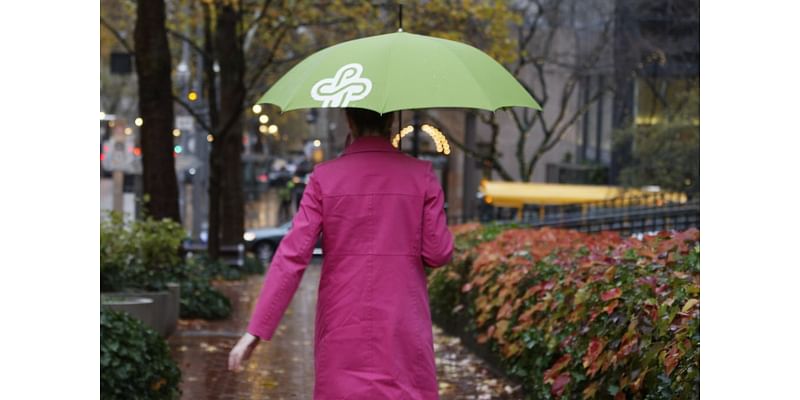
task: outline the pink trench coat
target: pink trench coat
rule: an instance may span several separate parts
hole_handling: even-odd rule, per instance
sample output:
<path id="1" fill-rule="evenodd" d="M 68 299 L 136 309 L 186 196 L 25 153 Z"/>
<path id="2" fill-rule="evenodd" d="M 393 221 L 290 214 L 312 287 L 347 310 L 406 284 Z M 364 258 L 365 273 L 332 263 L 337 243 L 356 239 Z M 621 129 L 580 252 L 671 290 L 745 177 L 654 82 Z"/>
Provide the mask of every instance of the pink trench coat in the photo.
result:
<path id="1" fill-rule="evenodd" d="M 270 265 L 247 331 L 263 340 L 271 339 L 300 282 L 319 234 L 323 234 L 323 262 L 319 284 L 315 326 L 315 400 L 422 400 L 439 399 L 425 267 L 438 267 L 450 262 L 453 249 L 453 238 L 447 227 L 443 206 L 443 192 L 430 163 L 412 158 L 396 150 L 386 138 L 364 137 L 355 140 L 340 157 L 317 165 L 307 185 L 291 229 L 279 246 Z"/>

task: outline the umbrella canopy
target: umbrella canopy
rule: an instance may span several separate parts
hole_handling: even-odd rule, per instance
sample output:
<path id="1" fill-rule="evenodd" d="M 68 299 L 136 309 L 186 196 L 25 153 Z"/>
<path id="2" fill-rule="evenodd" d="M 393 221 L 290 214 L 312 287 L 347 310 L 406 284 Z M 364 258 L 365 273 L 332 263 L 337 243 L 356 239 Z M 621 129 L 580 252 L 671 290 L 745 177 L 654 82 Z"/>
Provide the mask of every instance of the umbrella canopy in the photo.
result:
<path id="1" fill-rule="evenodd" d="M 397 32 L 348 41 L 329 47 L 311 55 L 298 64 L 277 81 L 257 102 L 277 105 L 283 111 L 307 108 L 340 108 L 349 107 L 369 109 L 381 113 L 409 109 L 436 108 L 473 108 L 494 111 L 502 107 L 519 106 L 541 110 L 540 106 L 513 76 L 501 65 L 482 51 L 460 42 L 403 32 Z"/>

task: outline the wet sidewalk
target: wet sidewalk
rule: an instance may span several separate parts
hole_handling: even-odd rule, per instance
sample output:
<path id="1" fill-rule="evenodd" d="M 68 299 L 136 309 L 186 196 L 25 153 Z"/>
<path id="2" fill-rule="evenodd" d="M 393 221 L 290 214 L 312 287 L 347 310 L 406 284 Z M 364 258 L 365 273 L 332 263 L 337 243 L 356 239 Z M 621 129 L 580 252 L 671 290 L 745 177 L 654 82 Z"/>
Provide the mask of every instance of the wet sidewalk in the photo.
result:
<path id="1" fill-rule="evenodd" d="M 232 300 L 233 312 L 231 318 L 222 321 L 180 320 L 178 329 L 168 340 L 174 357 L 182 371 L 183 399 L 199 400 L 210 399 L 312 399 L 314 379 L 313 342 L 317 287 L 320 275 L 320 260 L 316 259 L 309 267 L 272 340 L 261 342 L 241 372 L 227 372 L 227 354 L 244 332 L 264 279 L 263 275 L 251 276 L 242 281 L 218 281 L 213 284 Z M 445 335 L 434 325 L 434 344 L 441 399 L 522 399 L 519 389 L 514 391 L 511 384 L 489 372 L 485 364 L 463 348 L 457 338 Z"/>

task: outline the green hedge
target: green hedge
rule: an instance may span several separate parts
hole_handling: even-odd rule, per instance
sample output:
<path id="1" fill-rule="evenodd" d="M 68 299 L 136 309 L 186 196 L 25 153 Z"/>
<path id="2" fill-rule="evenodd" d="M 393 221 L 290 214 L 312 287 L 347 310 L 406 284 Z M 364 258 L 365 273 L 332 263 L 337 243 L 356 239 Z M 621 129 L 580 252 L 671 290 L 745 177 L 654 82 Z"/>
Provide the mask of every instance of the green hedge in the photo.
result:
<path id="1" fill-rule="evenodd" d="M 167 282 L 178 282 L 181 286 L 181 297 L 180 318 L 220 319 L 228 317 L 231 312 L 231 302 L 224 295 L 212 287 L 211 280 L 221 274 L 231 275 L 231 268 L 224 265 L 213 264 L 203 259 L 191 259 L 185 262 L 180 256 L 179 250 L 181 242 L 186 236 L 185 230 L 177 223 L 169 219 L 157 220 L 148 216 L 125 224 L 120 213 L 110 212 L 108 218 L 101 222 L 100 232 L 101 292 L 113 291 L 140 290 L 158 291 L 165 290 Z"/>
<path id="2" fill-rule="evenodd" d="M 432 313 L 436 322 L 446 326 L 457 326 L 496 355 L 506 373 L 521 381 L 528 399 L 574 398 L 584 399 L 625 398 L 657 399 L 699 398 L 699 230 L 635 239 L 622 237 L 614 233 L 588 234 L 565 230 L 483 226 L 473 224 L 453 228 L 456 239 L 456 254 L 451 264 L 428 273 Z"/>
<path id="3" fill-rule="evenodd" d="M 126 400 L 130 399 L 153 400 L 168 400 L 180 398 L 181 392 L 179 385 L 181 378 L 181 371 L 171 357 L 167 343 L 159 334 L 144 325 L 141 321 L 124 313 L 101 307 L 100 326 L 100 380 L 101 398 L 107 400 Z"/>

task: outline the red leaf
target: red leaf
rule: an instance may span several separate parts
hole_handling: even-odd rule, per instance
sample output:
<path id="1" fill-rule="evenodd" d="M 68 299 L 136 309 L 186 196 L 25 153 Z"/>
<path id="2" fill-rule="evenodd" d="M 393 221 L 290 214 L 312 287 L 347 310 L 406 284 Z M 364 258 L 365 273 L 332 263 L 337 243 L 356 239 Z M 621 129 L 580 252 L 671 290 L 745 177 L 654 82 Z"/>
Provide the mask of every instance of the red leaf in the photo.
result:
<path id="1" fill-rule="evenodd" d="M 677 345 L 671 346 L 666 355 L 664 361 L 666 375 L 667 373 L 668 377 L 677 365 L 679 361 L 680 357 L 680 352 Z"/>
<path id="2" fill-rule="evenodd" d="M 590 316 L 589 321 L 590 323 L 593 322 L 600 313 L 596 311 L 592 311 Z"/>
<path id="3" fill-rule="evenodd" d="M 658 295 L 659 295 L 669 290 L 669 285 L 665 284 L 663 284 L 655 289 L 655 293 Z"/>
<path id="4" fill-rule="evenodd" d="M 605 271 L 604 275 L 605 279 L 609 282 L 612 282 L 615 276 L 616 270 L 616 266 L 614 265 L 613 264 L 614 260 L 612 259 L 608 262 L 612 265 Z"/>
<path id="5" fill-rule="evenodd" d="M 568 365 L 571 360 L 571 355 L 567 354 L 558 359 L 549 369 L 545 371 L 543 375 L 543 379 L 545 383 L 549 383 L 553 382 L 556 377 L 559 373 L 562 370 Z"/>
<path id="6" fill-rule="evenodd" d="M 532 308 L 531 308 L 527 310 L 519 317 L 518 321 L 521 322 L 526 322 L 531 320 L 532 318 L 531 319 L 532 314 L 536 311 Z"/>
<path id="7" fill-rule="evenodd" d="M 585 355 L 582 361 L 583 368 L 588 368 L 595 360 L 599 355 L 605 346 L 605 342 L 596 338 L 591 340 L 589 344 Z"/>
<path id="8" fill-rule="evenodd" d="M 511 316 L 512 310 L 512 306 L 511 302 L 506 302 L 500 309 L 496 315 L 496 319 L 501 320 L 499 319 L 504 319 Z"/>
<path id="9" fill-rule="evenodd" d="M 562 395 L 566 385 L 568 384 L 571 379 L 570 374 L 565 372 L 559 375 L 555 380 L 551 388 L 551 394 L 556 397 L 560 397 Z"/>
<path id="10" fill-rule="evenodd" d="M 622 295 L 622 290 L 619 288 L 614 288 L 612 289 L 607 291 L 601 294 L 601 298 L 603 301 L 607 301 L 618 298 Z"/>
<path id="11" fill-rule="evenodd" d="M 651 287 L 655 290 L 657 286 L 657 278 L 654 276 L 648 276 L 646 277 L 642 277 L 637 279 L 637 283 L 641 285 L 646 285 Z"/>
<path id="12" fill-rule="evenodd" d="M 603 311 L 610 315 L 613 311 L 618 305 L 619 304 L 618 300 L 614 300 L 603 308 Z"/>
<path id="13" fill-rule="evenodd" d="M 620 358 L 628 356 L 634 349 L 638 342 L 638 336 L 633 336 L 629 338 L 624 338 L 623 342 L 617 354 Z"/>

